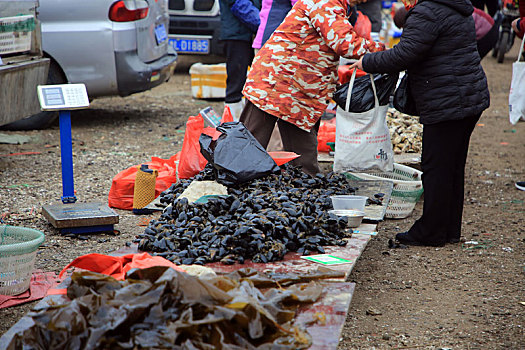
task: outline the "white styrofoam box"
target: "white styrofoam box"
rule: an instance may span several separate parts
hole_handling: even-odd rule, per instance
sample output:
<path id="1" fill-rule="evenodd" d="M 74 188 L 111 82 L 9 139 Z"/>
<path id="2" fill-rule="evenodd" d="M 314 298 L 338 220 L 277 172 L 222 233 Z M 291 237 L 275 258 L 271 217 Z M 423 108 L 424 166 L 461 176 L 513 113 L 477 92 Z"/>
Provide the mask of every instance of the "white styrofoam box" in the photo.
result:
<path id="1" fill-rule="evenodd" d="M 217 98 L 224 98 L 225 96 L 226 82 L 227 76 L 225 63 L 217 64 L 208 64 L 196 63 L 191 66 L 189 71 L 191 78 L 192 97 L 200 99 Z"/>

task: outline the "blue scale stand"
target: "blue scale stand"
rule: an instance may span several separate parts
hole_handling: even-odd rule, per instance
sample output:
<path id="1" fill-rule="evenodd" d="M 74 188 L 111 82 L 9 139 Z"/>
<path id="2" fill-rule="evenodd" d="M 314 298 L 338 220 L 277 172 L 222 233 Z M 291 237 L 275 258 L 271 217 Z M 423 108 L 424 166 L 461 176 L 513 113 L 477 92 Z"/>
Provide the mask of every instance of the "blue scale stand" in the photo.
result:
<path id="1" fill-rule="evenodd" d="M 88 108 L 89 102 L 84 84 L 67 84 L 63 85 L 47 85 L 38 87 L 38 95 L 42 110 L 48 111 L 53 110 L 59 110 L 60 140 L 63 194 L 61 198 L 62 204 L 43 205 L 42 212 L 48 221 L 63 234 L 76 234 L 102 232 L 112 232 L 115 224 L 119 222 L 118 214 L 105 204 L 99 203 L 77 203 L 74 187 L 72 146 L 71 119 L 70 109 Z"/>

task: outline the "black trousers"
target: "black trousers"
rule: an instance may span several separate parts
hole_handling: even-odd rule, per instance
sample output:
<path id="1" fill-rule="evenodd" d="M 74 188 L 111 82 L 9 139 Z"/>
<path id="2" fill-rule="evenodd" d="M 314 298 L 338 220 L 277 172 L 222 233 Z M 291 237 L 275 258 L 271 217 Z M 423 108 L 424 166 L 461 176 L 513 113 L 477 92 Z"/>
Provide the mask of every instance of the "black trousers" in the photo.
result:
<path id="1" fill-rule="evenodd" d="M 485 5 L 487 9 L 486 12 L 493 18 L 499 8 L 499 4 L 498 0 L 472 0 L 471 2 L 473 6 L 484 11 L 485 11 Z"/>
<path id="2" fill-rule="evenodd" d="M 423 126 L 422 158 L 421 165 L 423 173 L 422 178 L 424 193 L 423 215 L 414 224 L 409 231 L 410 236 L 420 242 L 430 245 L 441 245 L 454 239 L 459 239 L 461 235 L 461 230 L 464 194 L 464 181 L 465 167 L 471 134 L 481 114 L 459 120 L 449 121 Z"/>
<path id="3" fill-rule="evenodd" d="M 309 132 L 301 129 L 293 124 L 278 118 L 268 113 L 263 111 L 247 100 L 246 104 L 240 117 L 240 120 L 266 150 L 276 123 L 279 129 L 283 145 L 284 151 L 294 152 L 302 156 L 290 162 L 295 166 L 301 166 L 303 171 L 313 176 L 320 171 L 317 158 L 317 136 L 320 125 L 320 119 Z"/>
<path id="4" fill-rule="evenodd" d="M 241 101 L 242 97 L 242 90 L 246 81 L 247 69 L 251 64 L 254 57 L 254 51 L 249 41 L 237 40 L 225 40 L 227 78 L 225 100 L 226 103 L 235 103 Z"/>

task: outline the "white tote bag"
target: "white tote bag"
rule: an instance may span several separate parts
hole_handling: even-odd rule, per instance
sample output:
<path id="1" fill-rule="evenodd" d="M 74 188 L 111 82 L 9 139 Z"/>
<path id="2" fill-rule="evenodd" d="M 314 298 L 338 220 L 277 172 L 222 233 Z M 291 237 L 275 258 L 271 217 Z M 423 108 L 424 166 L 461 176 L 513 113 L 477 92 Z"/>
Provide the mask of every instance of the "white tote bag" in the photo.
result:
<path id="1" fill-rule="evenodd" d="M 345 109 L 337 108 L 336 117 L 336 135 L 334 165 L 334 172 L 362 172 L 370 170 L 381 171 L 393 171 L 393 152 L 389 130 L 386 121 L 386 117 L 388 105 L 380 106 L 377 95 L 375 86 L 372 75 L 370 75 L 371 82 L 375 98 L 375 107 L 367 112 L 359 113 L 348 112 L 350 107 L 351 95 L 355 79 L 356 70 L 354 70 L 349 85 Z"/>
<path id="2" fill-rule="evenodd" d="M 513 64 L 512 71 L 512 75 L 511 86 L 509 96 L 509 110 L 510 122 L 514 125 L 521 119 L 525 120 L 525 62 L 519 60 L 521 59 L 525 41 L 525 35 L 522 41 L 517 60 Z"/>

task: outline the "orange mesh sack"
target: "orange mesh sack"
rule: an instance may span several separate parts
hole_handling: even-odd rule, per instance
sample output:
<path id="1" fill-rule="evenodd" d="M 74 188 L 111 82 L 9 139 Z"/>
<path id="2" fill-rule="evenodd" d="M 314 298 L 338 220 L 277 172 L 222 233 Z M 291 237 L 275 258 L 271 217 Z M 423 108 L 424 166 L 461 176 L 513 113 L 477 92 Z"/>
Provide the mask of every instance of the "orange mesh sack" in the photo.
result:
<path id="1" fill-rule="evenodd" d="M 136 175 L 134 187 L 133 208 L 133 213 L 141 213 L 141 210 L 155 199 L 155 191 L 156 179 L 158 175 L 158 170 L 154 169 L 149 169 L 148 165 L 142 165 L 136 168 L 138 168 Z"/>
<path id="2" fill-rule="evenodd" d="M 134 188 L 136 175 L 139 167 L 135 165 L 120 172 L 113 178 L 112 185 L 109 192 L 108 199 L 108 206 L 115 208 L 129 210 L 133 209 Z M 146 163 L 150 169 L 157 169 L 158 174 L 155 185 L 155 199 L 163 191 L 170 187 L 171 185 L 177 181 L 177 163 L 179 160 L 180 152 L 168 159 L 164 159 L 156 157 L 152 157 L 151 161 Z"/>

